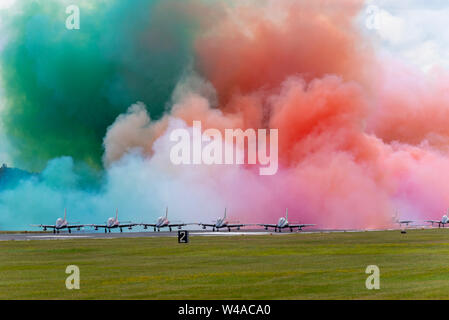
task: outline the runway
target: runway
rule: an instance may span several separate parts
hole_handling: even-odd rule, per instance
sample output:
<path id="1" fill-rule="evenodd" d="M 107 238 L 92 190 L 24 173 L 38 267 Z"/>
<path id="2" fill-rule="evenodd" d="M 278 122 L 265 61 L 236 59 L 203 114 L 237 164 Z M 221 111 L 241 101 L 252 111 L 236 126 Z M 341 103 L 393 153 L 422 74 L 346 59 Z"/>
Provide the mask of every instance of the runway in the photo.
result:
<path id="1" fill-rule="evenodd" d="M 60 240 L 83 239 L 104 239 L 127 238 L 158 237 L 177 237 L 177 230 L 171 232 L 167 231 L 153 232 L 123 232 L 111 231 L 111 233 L 95 232 L 75 232 L 69 233 L 66 231 L 62 231 L 58 234 L 48 233 L 6 233 L 0 234 L 0 241 L 8 241 L 12 240 L 16 241 L 37 240 Z M 189 230 L 189 237 L 196 236 L 240 236 L 249 235 L 251 236 L 277 234 L 290 234 L 290 232 L 276 233 L 263 230 L 256 230 L 234 231 L 228 232 L 223 231 L 217 232 L 198 230 Z"/>
<path id="2" fill-rule="evenodd" d="M 167 231 L 153 232 L 122 232 L 112 231 L 111 233 L 95 232 L 75 232 L 69 233 L 66 231 L 62 231 L 58 234 L 54 234 L 50 232 L 46 233 L 34 233 L 30 232 L 24 233 L 0 233 L 0 241 L 19 241 L 42 240 L 57 240 L 90 239 L 105 239 L 128 238 L 166 237 L 177 237 L 177 230 L 171 232 Z M 189 230 L 189 237 L 196 236 L 259 236 L 268 235 L 279 236 L 291 234 L 329 233 L 336 232 L 358 232 L 381 231 L 387 231 L 385 230 L 339 230 L 319 229 L 303 231 L 296 231 L 292 232 L 286 231 L 281 232 L 267 231 L 263 229 L 253 230 L 235 231 L 228 232 L 228 231 L 213 232 L 209 230 Z M 395 229 L 387 229 L 390 230 L 397 230 Z"/>

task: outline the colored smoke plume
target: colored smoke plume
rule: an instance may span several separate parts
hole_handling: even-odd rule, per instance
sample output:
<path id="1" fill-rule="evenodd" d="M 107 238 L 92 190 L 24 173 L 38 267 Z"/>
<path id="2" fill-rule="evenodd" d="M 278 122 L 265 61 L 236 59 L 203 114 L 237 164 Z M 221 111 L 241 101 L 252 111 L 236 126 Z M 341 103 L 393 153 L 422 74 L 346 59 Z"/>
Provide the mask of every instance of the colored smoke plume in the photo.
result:
<path id="1" fill-rule="evenodd" d="M 25 181 L 15 188 L 0 193 L 0 211 L 5 212 L 6 225 L 11 224 L 12 205 L 21 198 L 27 198 L 17 211 L 20 217 L 39 220 L 65 205 L 89 219 L 119 206 L 127 219 L 154 219 L 167 204 L 175 219 L 209 221 L 220 215 L 226 205 L 232 218 L 248 223 L 276 221 L 288 206 L 291 221 L 317 224 L 327 228 L 374 228 L 391 226 L 393 213 L 398 210 L 404 219 L 438 218 L 449 202 L 449 192 L 444 182 L 449 178 L 448 129 L 446 121 L 449 114 L 448 75 L 444 69 L 423 73 L 397 59 L 378 53 L 373 37 L 364 32 L 357 21 L 366 3 L 354 0 L 334 1 L 277 0 L 257 1 L 116 1 L 86 6 L 86 16 L 79 34 L 56 28 L 61 19 L 47 14 L 63 6 L 54 1 L 36 1 L 21 6 L 21 13 L 9 16 L 6 30 L 11 33 L 1 54 L 1 72 L 5 96 L 5 108 L 1 114 L 6 136 L 12 146 L 15 163 L 34 169 L 50 160 L 40 179 Z M 204 130 L 208 128 L 274 128 L 279 130 L 279 172 L 273 176 L 261 176 L 250 166 L 217 165 L 173 166 L 169 159 L 169 133 L 176 128 L 191 129 L 193 119 L 201 121 Z M 48 198 L 58 200 L 43 207 L 37 199 Z M 44 174 L 53 168 L 62 166 L 57 175 Z"/>

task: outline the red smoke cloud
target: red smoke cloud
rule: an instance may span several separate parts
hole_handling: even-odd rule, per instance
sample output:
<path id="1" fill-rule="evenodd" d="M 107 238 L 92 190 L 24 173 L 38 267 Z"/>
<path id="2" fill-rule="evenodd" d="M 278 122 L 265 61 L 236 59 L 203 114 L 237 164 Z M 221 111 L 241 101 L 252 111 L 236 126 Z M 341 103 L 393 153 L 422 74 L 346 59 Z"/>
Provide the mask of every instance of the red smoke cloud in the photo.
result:
<path id="1" fill-rule="evenodd" d="M 255 91 L 275 89 L 290 76 L 299 75 L 308 81 L 329 74 L 339 75 L 345 80 L 363 80 L 364 69 L 369 67 L 370 55 L 369 47 L 353 25 L 353 19 L 362 7 L 363 1 L 339 1 L 337 6 L 335 1 L 269 1 L 267 6 L 261 5 L 259 1 L 244 2 L 227 9 L 227 15 L 197 41 L 197 66 L 202 73 L 216 88 L 222 104 L 226 104 L 235 94 L 247 94 Z"/>

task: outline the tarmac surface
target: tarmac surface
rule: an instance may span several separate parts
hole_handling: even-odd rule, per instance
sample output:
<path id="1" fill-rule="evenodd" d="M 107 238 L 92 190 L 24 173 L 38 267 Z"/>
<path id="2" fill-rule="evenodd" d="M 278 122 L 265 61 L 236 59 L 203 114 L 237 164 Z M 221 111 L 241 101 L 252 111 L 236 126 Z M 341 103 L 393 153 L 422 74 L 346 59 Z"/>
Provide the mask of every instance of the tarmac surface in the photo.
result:
<path id="1" fill-rule="evenodd" d="M 62 231 L 58 234 L 54 234 L 53 232 L 47 233 L 12 233 L 0 234 L 0 241 L 15 240 L 48 240 L 81 239 L 103 239 L 126 238 L 155 237 L 177 237 L 177 231 L 143 232 L 128 232 L 124 231 L 122 232 L 113 230 L 109 233 L 99 232 L 80 232 L 72 231 L 72 233 L 68 233 L 67 231 Z M 194 236 L 198 235 L 205 236 L 234 236 L 250 234 L 251 235 L 266 235 L 271 233 L 269 232 L 261 232 L 247 231 L 243 232 L 239 231 L 233 232 L 225 232 L 223 231 L 219 232 L 197 231 L 189 230 L 189 236 Z"/>
<path id="2" fill-rule="evenodd" d="M 109 233 L 99 232 L 95 232 L 73 231 L 69 233 L 65 230 L 61 230 L 59 234 L 55 234 L 52 232 L 45 232 L 35 233 L 31 232 L 21 233 L 15 233 L 11 232 L 5 233 L 0 233 L 0 241 L 10 241 L 47 240 L 58 240 L 81 239 L 103 239 L 126 238 L 155 237 L 177 237 L 177 230 L 170 231 L 150 232 L 122 232 L 114 230 Z M 317 229 L 313 230 L 293 231 L 285 230 L 278 232 L 252 229 L 254 230 L 227 231 L 219 231 L 213 232 L 209 230 L 189 230 L 189 236 L 247 236 L 270 235 L 280 235 L 304 233 L 318 233 L 341 232 L 354 232 L 377 231 L 383 231 L 381 230 L 319 230 Z"/>

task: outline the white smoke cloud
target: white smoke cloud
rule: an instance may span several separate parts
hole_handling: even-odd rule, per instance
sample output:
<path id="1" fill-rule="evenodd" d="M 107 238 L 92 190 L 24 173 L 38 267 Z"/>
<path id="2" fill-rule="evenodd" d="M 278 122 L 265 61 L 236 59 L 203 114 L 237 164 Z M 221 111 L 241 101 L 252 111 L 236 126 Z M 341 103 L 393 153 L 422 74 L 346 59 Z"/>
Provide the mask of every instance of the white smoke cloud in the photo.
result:
<path id="1" fill-rule="evenodd" d="M 221 177 L 223 168 L 197 166 L 187 170 L 171 164 L 169 157 L 169 134 L 172 128 L 187 127 L 186 123 L 177 119 L 170 119 L 167 132 L 156 140 L 153 147 L 155 152 L 153 157 L 144 156 L 139 149 L 131 149 L 117 161 L 113 162 L 105 173 L 102 185 L 96 190 L 86 190 L 78 186 L 80 178 L 76 172 L 73 158 L 63 157 L 51 160 L 39 177 L 34 177 L 21 181 L 16 188 L 3 190 L 0 194 L 0 211 L 3 215 L 0 228 L 15 229 L 30 229 L 27 224 L 53 224 L 58 216 L 62 216 L 64 208 L 68 208 L 68 221 L 88 224 L 100 224 L 105 222 L 109 216 L 113 216 L 117 207 L 119 211 L 119 220 L 126 221 L 153 223 L 160 216 L 165 215 L 165 208 L 169 205 L 169 218 L 171 222 L 211 222 L 212 218 L 222 215 L 225 205 L 218 189 L 217 180 L 205 178 L 215 176 L 211 170 L 220 170 Z M 231 173 L 240 169 L 232 166 L 226 169 Z"/>

